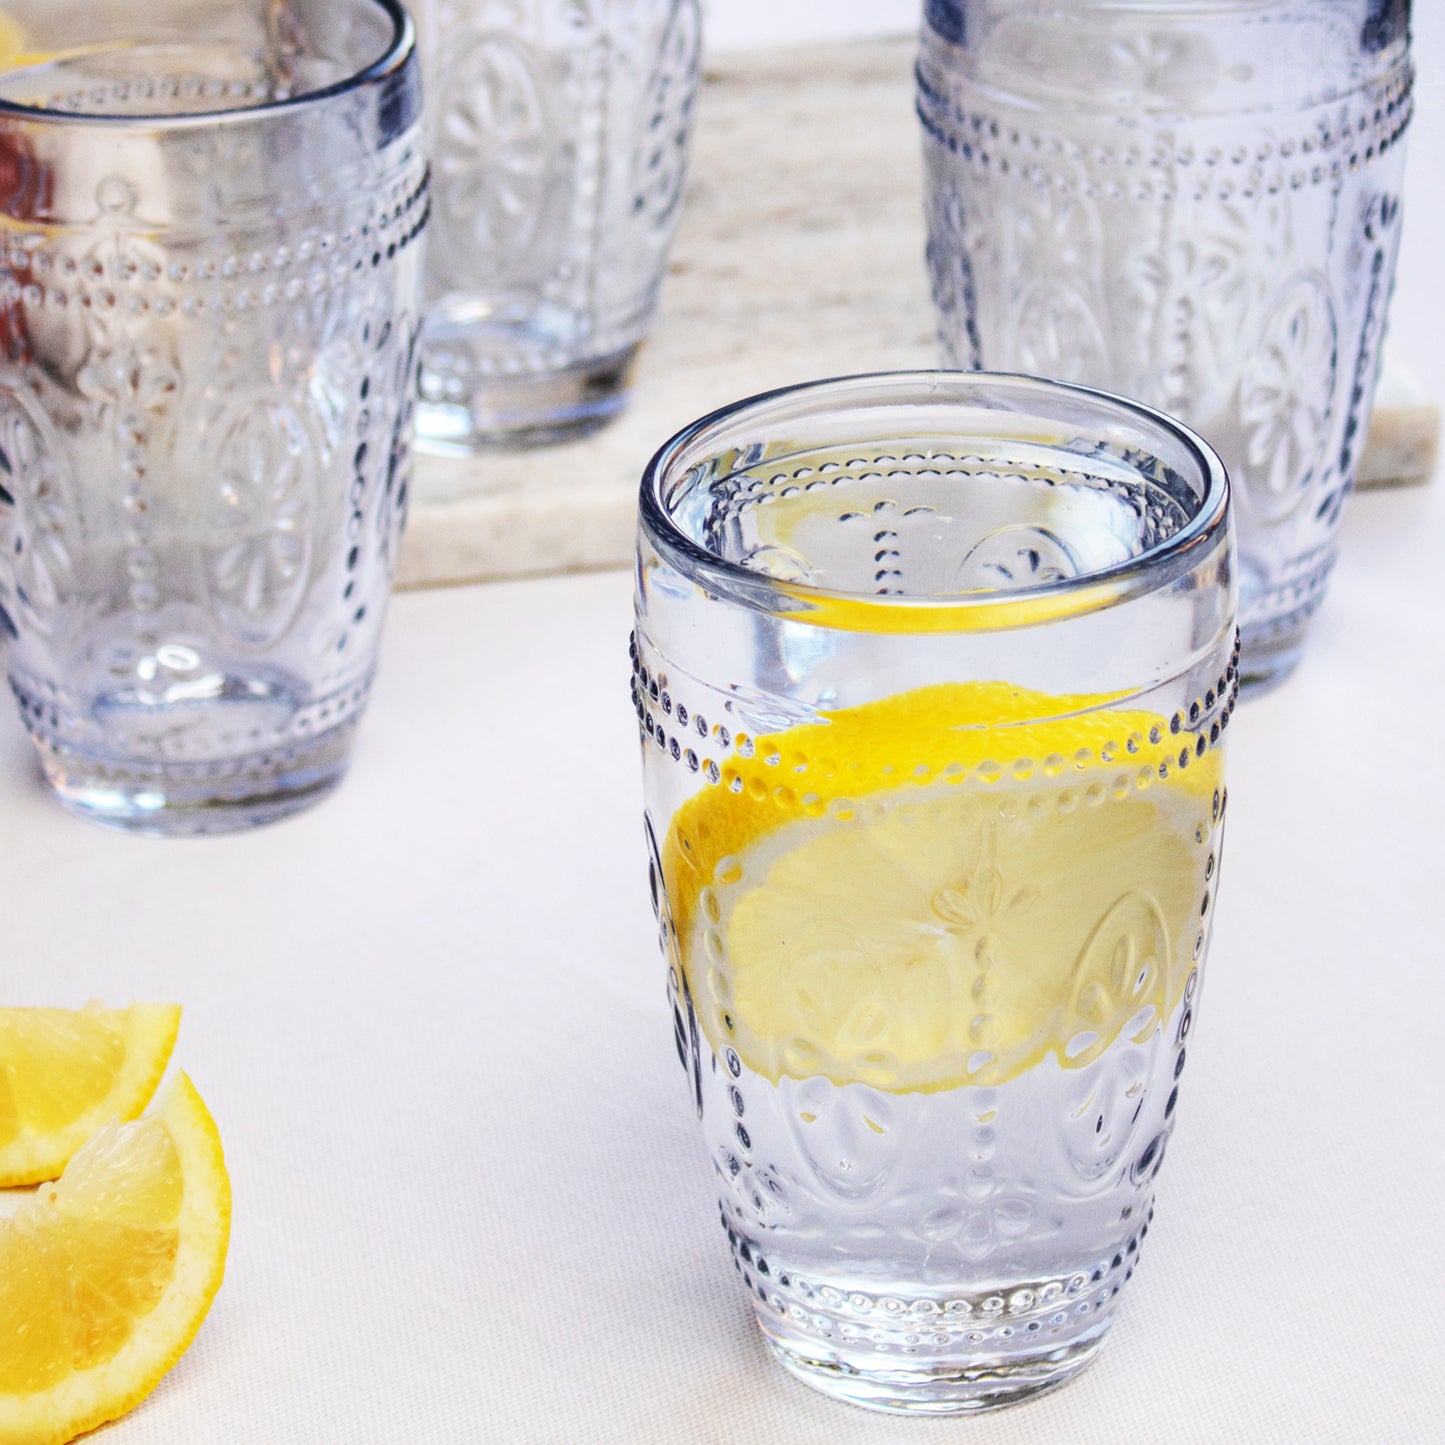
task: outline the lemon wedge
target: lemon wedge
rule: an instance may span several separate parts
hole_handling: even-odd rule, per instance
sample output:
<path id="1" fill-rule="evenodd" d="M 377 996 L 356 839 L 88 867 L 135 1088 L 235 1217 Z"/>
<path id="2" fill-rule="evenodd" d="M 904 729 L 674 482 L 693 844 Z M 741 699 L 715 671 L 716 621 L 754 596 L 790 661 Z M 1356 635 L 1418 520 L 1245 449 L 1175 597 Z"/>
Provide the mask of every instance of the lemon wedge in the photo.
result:
<path id="1" fill-rule="evenodd" d="M 0 1008 L 0 1187 L 28 1184 L 55 1178 L 81 1143 L 110 1118 L 134 1119 L 146 1108 L 159 1084 L 174 1046 L 180 1022 L 179 1005 L 140 1003 L 112 1011 L 93 1003 L 82 1010 Z"/>
<path id="2" fill-rule="evenodd" d="M 1050 697 L 995 682 L 922 688 L 739 744 L 733 761 L 677 811 L 661 859 L 680 962 L 703 1031 L 717 1054 L 730 1047 L 749 1068 L 769 1079 L 818 1077 L 900 1092 L 1001 1084 L 1052 1055 L 1066 1068 L 1089 1064 L 1122 1035 L 1146 1038 L 1178 1004 L 1202 945 L 1217 821 L 1224 807 L 1219 749 L 1200 746 L 1176 720 L 1087 697 Z"/>
<path id="3" fill-rule="evenodd" d="M 76 1152 L 59 1180 L 28 1195 L 9 1219 L 0 1219 L 0 1445 L 57 1445 L 124 1413 L 146 1397 L 193 1340 L 221 1283 L 229 1237 L 230 1188 L 216 1126 L 192 1083 L 181 1073 L 150 1115 L 130 1123 L 110 1122 Z"/>

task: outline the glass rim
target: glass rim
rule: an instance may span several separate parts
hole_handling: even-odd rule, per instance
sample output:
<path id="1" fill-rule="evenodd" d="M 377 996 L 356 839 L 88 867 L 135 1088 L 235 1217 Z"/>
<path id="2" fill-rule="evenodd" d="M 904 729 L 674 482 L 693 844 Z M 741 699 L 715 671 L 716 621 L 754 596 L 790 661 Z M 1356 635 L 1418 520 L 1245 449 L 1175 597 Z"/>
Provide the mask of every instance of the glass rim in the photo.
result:
<path id="1" fill-rule="evenodd" d="M 75 127 L 93 126 L 104 129 L 175 130 L 214 125 L 239 125 L 310 108 L 384 80 L 399 72 L 414 59 L 416 48 L 416 26 L 402 0 L 361 0 L 384 12 L 392 23 L 392 37 L 379 55 L 365 66 L 328 85 L 293 96 L 225 110 L 99 114 L 16 102 L 0 96 L 0 121 L 11 119 L 33 124 Z M 0 69 L 0 81 L 8 72 Z"/>
<path id="2" fill-rule="evenodd" d="M 659 447 L 643 469 L 639 497 L 639 530 L 668 561 L 712 590 L 753 609 L 790 614 L 802 622 L 847 630 L 925 632 L 1006 630 L 1084 615 L 1154 591 L 1192 567 L 1230 525 L 1230 485 L 1225 466 L 1214 448 L 1183 422 L 1148 405 L 1099 388 L 1018 373 L 924 369 L 850 374 L 797 383 L 754 394 L 713 410 L 679 430 Z M 777 579 L 717 555 L 678 527 L 664 502 L 665 489 L 690 449 L 714 432 L 720 449 L 726 426 L 778 402 L 815 398 L 822 405 L 864 395 L 874 406 L 900 405 L 919 392 L 966 386 L 1004 394 L 1071 397 L 1150 425 L 1179 443 L 1197 466 L 1203 486 L 1196 510 L 1177 531 L 1132 557 L 1073 577 L 1024 587 L 919 595 L 851 591 Z"/>

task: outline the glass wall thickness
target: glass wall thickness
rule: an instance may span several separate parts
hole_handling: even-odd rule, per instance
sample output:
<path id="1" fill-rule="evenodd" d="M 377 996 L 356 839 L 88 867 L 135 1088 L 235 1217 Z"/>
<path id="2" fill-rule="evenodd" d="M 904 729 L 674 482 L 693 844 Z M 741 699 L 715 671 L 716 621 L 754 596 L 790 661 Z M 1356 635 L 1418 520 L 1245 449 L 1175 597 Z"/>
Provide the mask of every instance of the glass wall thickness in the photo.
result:
<path id="1" fill-rule="evenodd" d="M 1158 415 L 1095 393 L 1017 378 L 934 373 L 823 382 L 742 403 L 694 425 L 660 451 L 643 480 L 632 691 L 642 731 L 647 845 L 679 1051 L 718 1184 L 723 1222 L 764 1335 L 785 1367 L 830 1393 L 874 1407 L 939 1414 L 1009 1402 L 1071 1377 L 1097 1350 L 1152 1216 L 1152 1186 L 1171 1127 L 1212 915 L 1225 796 L 1221 748 L 1236 694 L 1233 558 L 1223 469 L 1194 438 Z"/>

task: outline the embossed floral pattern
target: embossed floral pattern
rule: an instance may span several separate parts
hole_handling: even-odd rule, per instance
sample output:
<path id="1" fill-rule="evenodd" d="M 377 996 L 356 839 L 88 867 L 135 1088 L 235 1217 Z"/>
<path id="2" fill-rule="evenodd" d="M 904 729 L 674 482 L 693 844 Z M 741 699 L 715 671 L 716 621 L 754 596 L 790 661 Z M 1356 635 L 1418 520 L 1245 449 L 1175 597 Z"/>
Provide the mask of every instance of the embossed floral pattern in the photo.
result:
<path id="1" fill-rule="evenodd" d="M 238 639 L 254 646 L 272 643 L 284 632 L 299 606 L 309 573 L 315 505 L 315 484 L 312 448 L 303 421 L 288 407 L 276 401 L 258 400 L 245 407 L 226 430 L 212 514 L 207 577 L 218 614 Z"/>
<path id="2" fill-rule="evenodd" d="M 46 422 L 34 415 L 10 384 L 0 381 L 0 632 L 16 637 L 21 621 L 43 633 L 50 630 L 55 612 L 69 590 L 73 569 L 71 531 L 73 522 Z"/>
<path id="3" fill-rule="evenodd" d="M 957 590 L 1022 588 L 1045 585 L 1075 577 L 1080 573 L 1078 559 L 1064 541 L 1046 528 L 1016 525 L 998 529 L 973 547 L 960 565 L 955 580 Z"/>
<path id="4" fill-rule="evenodd" d="M 1113 371 L 1102 378 L 1178 414 L 1191 415 L 1198 406 L 1211 404 L 1221 376 L 1227 376 L 1249 322 L 1251 308 L 1250 237 L 1242 215 L 1236 208 L 1200 218 L 1192 233 L 1138 255 L 1129 278 L 1144 325 L 1133 332 L 1133 344 L 1116 352 Z M 1135 370 L 1125 374 L 1125 354 Z"/>
<path id="5" fill-rule="evenodd" d="M 1122 92 L 1170 100 L 1177 104 L 1214 83 L 1219 65 L 1218 51 L 1203 36 L 1166 30 L 1150 30 L 1136 25 L 1114 36 L 1105 47 L 1105 60 L 1112 83 Z"/>
<path id="6" fill-rule="evenodd" d="M 123 411 L 122 422 L 138 420 L 141 412 L 159 414 L 166 409 L 179 389 L 179 372 L 173 360 L 154 349 L 130 346 L 117 349 L 97 348 L 77 374 L 77 386 L 82 395 L 102 406 Z"/>
<path id="7" fill-rule="evenodd" d="M 434 159 L 438 204 L 437 242 L 443 262 L 456 270 L 458 283 L 466 276 L 490 273 L 488 285 L 504 287 L 516 273 L 536 269 L 530 250 L 539 240 L 551 190 L 558 184 L 558 138 L 549 118 L 535 58 L 525 45 L 502 33 L 483 33 L 465 47 L 452 67 L 440 105 Z"/>
<path id="8" fill-rule="evenodd" d="M 1097 374 L 1107 351 L 1103 333 L 1082 294 L 1075 288 L 1056 278 L 1045 278 L 1023 293 L 1016 315 L 1018 364 L 1026 373 L 1077 381 Z"/>
<path id="9" fill-rule="evenodd" d="M 1329 442 L 1339 348 L 1333 307 L 1325 281 L 1309 274 L 1289 287 L 1270 313 L 1241 376 L 1238 406 L 1243 455 L 1235 474 L 1244 489 L 1246 504 L 1255 512 L 1272 520 L 1287 514 L 1310 492 Z"/>
<path id="10" fill-rule="evenodd" d="M 806 1163 L 811 1191 L 828 1202 L 860 1205 L 870 1200 L 887 1199 L 899 1186 L 899 1170 L 913 1141 L 913 1114 L 899 1096 L 860 1085 L 840 1090 L 824 1077 L 782 1079 L 779 1088 L 779 1111 L 786 1123 L 798 1157 Z"/>
<path id="11" fill-rule="evenodd" d="M 1035 1226 L 1037 1207 L 1027 1193 L 1007 1187 L 987 1164 L 977 1164 L 965 1173 L 955 1197 L 931 1211 L 920 1220 L 917 1227 L 918 1236 L 933 1245 L 950 1244 L 963 1258 L 980 1263 L 995 1253 L 1000 1246 L 1016 1242 L 1028 1235 Z"/>

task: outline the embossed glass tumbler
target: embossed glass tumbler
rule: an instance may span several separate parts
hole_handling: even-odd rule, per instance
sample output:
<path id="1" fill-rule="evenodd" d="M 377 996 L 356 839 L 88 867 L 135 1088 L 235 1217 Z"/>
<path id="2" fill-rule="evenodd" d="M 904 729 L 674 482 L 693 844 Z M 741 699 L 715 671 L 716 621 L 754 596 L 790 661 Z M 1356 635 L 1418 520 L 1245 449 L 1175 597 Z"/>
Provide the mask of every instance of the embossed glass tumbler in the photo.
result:
<path id="1" fill-rule="evenodd" d="M 1339 524 L 1367 431 L 1399 236 L 1404 133 L 1410 113 L 1409 0 L 1150 0 L 928 0 L 917 74 L 924 143 L 931 276 L 941 339 L 950 365 L 1010 369 L 1096 385 L 1139 398 L 1185 420 L 1221 452 L 1235 489 L 1240 555 L 1242 670 L 1246 685 L 1282 679 L 1297 662 L 1336 557 Z"/>
<path id="2" fill-rule="evenodd" d="M 427 316 L 423 339 L 418 442 L 429 451 L 461 455 L 487 447 L 522 447 L 580 436 L 606 423 L 626 405 L 636 356 L 650 329 L 680 208 L 699 65 L 699 0 L 422 0 L 417 10 L 427 81 L 436 206 L 426 268 Z"/>
<path id="3" fill-rule="evenodd" d="M 339 782 L 370 689 L 406 499 L 426 182 L 413 28 L 396 0 L 150 0 L 145 4 L 20 0 L 6 5 L 8 56 L 0 81 L 0 627 L 9 679 L 51 784 L 70 809 L 97 820 L 157 834 L 222 831 L 264 822 L 305 806 Z"/>
<path id="4" fill-rule="evenodd" d="M 632 691 L 643 738 L 646 835 L 678 1048 L 719 1191 L 722 1222 L 763 1335 L 785 1368 L 826 1393 L 872 1408 L 939 1414 L 1005 1405 L 1071 1378 L 1098 1351 L 1151 1221 L 1154 1183 L 1171 1129 L 1212 918 L 1224 811 L 1223 740 L 1237 693 L 1233 546 L 1224 469 L 1203 443 L 1160 414 L 1096 392 L 1005 375 L 906 372 L 818 383 L 765 395 L 703 419 L 670 440 L 647 467 L 641 497 Z"/>

